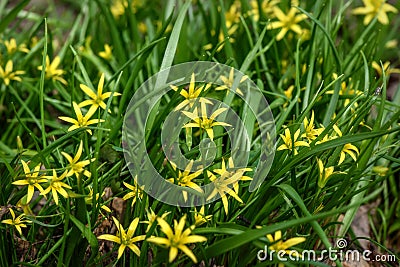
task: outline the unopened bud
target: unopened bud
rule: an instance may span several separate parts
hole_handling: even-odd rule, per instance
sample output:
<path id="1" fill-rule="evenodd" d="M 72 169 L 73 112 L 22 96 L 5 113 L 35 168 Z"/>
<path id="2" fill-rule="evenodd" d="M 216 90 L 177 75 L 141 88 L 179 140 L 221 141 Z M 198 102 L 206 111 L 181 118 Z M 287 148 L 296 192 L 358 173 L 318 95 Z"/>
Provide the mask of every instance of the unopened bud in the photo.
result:
<path id="1" fill-rule="evenodd" d="M 388 167 L 380 166 L 374 166 L 372 169 L 373 172 L 378 174 L 380 176 L 386 176 L 386 175 L 389 170 L 389 168 Z"/>
<path id="2" fill-rule="evenodd" d="M 22 153 L 23 151 L 23 146 L 22 141 L 20 137 L 21 136 L 17 136 L 17 147 L 18 153 Z"/>

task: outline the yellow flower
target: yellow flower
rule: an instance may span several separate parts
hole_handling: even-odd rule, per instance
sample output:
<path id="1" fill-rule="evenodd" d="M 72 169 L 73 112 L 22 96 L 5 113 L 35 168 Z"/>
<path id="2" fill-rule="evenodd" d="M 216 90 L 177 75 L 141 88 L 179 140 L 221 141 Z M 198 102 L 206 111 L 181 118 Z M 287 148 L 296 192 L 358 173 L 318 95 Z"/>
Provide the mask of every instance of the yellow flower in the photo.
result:
<path id="1" fill-rule="evenodd" d="M 335 139 L 339 136 L 335 135 L 339 133 L 341 137 L 342 134 L 339 128 L 335 125 L 333 125 L 334 133 L 335 134 L 327 135 L 329 134 L 324 135 L 324 137 L 320 140 L 316 142 L 316 145 L 321 144 L 328 141 Z"/>
<path id="2" fill-rule="evenodd" d="M 97 94 L 93 92 L 94 91 L 87 86 L 83 84 L 80 84 L 80 87 L 83 92 L 93 99 L 83 101 L 83 102 L 79 103 L 78 107 L 83 107 L 88 105 L 92 105 L 89 109 L 88 114 L 94 113 L 97 109 L 99 107 L 103 108 L 105 110 L 107 106 L 104 100 L 108 98 L 112 95 L 112 92 L 109 92 L 103 93 L 104 79 L 104 73 L 103 73 L 100 78 L 98 85 L 97 92 Z M 113 96 L 117 96 L 121 95 L 120 93 L 114 92 Z M 110 109 L 107 111 L 111 113 Z"/>
<path id="3" fill-rule="evenodd" d="M 357 156 L 355 155 L 359 155 L 359 152 L 357 147 L 349 143 L 347 144 L 345 144 L 340 154 L 340 159 L 338 164 L 341 164 L 345 159 L 345 155 L 346 153 L 349 154 L 354 161 L 357 161 Z"/>
<path id="4" fill-rule="evenodd" d="M 26 204 L 30 202 L 34 193 L 35 187 L 41 192 L 44 190 L 40 184 L 41 183 L 47 182 L 47 179 L 43 178 L 43 176 L 38 177 L 41 165 L 40 163 L 35 167 L 33 171 L 31 171 L 29 167 L 25 161 L 21 159 L 21 161 L 25 175 L 25 179 L 23 179 L 12 182 L 12 184 L 21 186 L 28 185 L 28 190 Z"/>
<path id="5" fill-rule="evenodd" d="M 385 3 L 387 1 L 383 0 L 363 0 L 364 6 L 365 7 L 359 7 L 354 9 L 352 13 L 358 15 L 365 15 L 363 23 L 366 25 L 370 23 L 375 16 L 377 16 L 378 20 L 380 23 L 385 25 L 389 24 L 389 19 L 386 13 L 389 12 L 397 13 L 397 9 L 389 4 Z"/>
<path id="6" fill-rule="evenodd" d="M 12 54 L 16 52 L 17 51 L 26 52 L 24 53 L 29 53 L 29 49 L 27 49 L 25 44 L 22 44 L 18 46 L 17 45 L 15 38 L 11 38 L 10 40 L 5 40 L 4 43 L 5 46 L 8 54 Z"/>
<path id="7" fill-rule="evenodd" d="M 161 218 L 157 218 L 157 221 L 161 228 L 161 230 L 166 236 L 166 238 L 158 237 L 151 236 L 147 241 L 170 248 L 169 253 L 169 262 L 173 262 L 178 253 L 178 248 L 191 258 L 194 263 L 197 263 L 197 260 L 193 252 L 185 245 L 191 243 L 203 242 L 207 241 L 207 238 L 197 235 L 191 235 L 191 233 L 195 227 L 194 225 L 189 227 L 184 230 L 186 219 L 186 214 L 179 220 L 179 224 L 175 219 L 174 222 L 174 232 L 165 220 Z"/>
<path id="8" fill-rule="evenodd" d="M 307 142 L 303 141 L 297 141 L 298 138 L 300 134 L 300 129 L 299 129 L 295 132 L 293 138 L 293 142 L 292 140 L 291 133 L 288 127 L 285 130 L 285 134 L 280 134 L 281 137 L 284 142 L 284 144 L 283 144 L 277 148 L 277 151 L 284 150 L 286 149 L 292 151 L 294 148 L 294 155 L 297 155 L 298 153 L 297 149 L 295 148 L 302 146 L 309 147 L 309 145 Z"/>
<path id="9" fill-rule="evenodd" d="M 128 193 L 123 196 L 123 199 L 126 200 L 133 197 L 131 205 L 132 207 L 136 202 L 137 198 L 142 199 L 144 194 L 143 195 L 144 186 L 142 186 L 140 187 L 137 183 L 137 175 L 134 179 L 134 185 L 131 185 L 125 182 L 122 183 L 128 188 L 132 191 Z"/>
<path id="10" fill-rule="evenodd" d="M 262 9 L 261 10 L 264 14 L 265 15 L 269 17 L 273 16 L 273 8 L 281 1 L 277 0 L 265 0 L 261 1 L 261 8 L 258 7 L 258 1 L 256 0 L 251 0 L 250 3 L 251 9 L 249 13 L 249 15 L 253 16 L 253 18 L 256 22 L 259 21 L 260 17 L 260 15 L 259 10 Z"/>
<path id="11" fill-rule="evenodd" d="M 340 90 L 339 91 L 339 95 L 348 95 L 357 96 L 362 94 L 361 90 L 353 89 L 352 86 L 348 86 L 344 80 L 341 84 Z M 350 103 L 350 99 L 348 98 L 346 98 L 344 102 L 344 106 L 346 106 Z M 335 80 L 339 77 L 338 76 L 336 73 L 333 73 L 332 76 Z M 334 94 L 334 90 L 330 90 L 325 93 L 327 94 Z M 357 102 L 353 104 L 356 106 L 358 106 Z"/>
<path id="12" fill-rule="evenodd" d="M 290 102 L 290 101 L 293 97 L 294 85 L 290 85 L 285 91 L 284 89 L 284 94 L 286 98 L 286 102 L 283 105 L 283 107 L 287 107 Z M 301 100 L 299 96 L 297 100 L 299 102 L 301 102 Z"/>
<path id="13" fill-rule="evenodd" d="M 252 169 L 250 168 L 235 168 L 234 164 L 233 159 L 231 156 L 228 160 L 228 170 L 226 167 L 225 161 L 226 160 L 222 159 L 221 169 L 215 169 L 212 171 L 223 177 L 235 177 L 239 180 L 236 181 L 242 180 L 240 181 L 250 181 L 253 179 L 250 177 L 243 174 L 248 171 L 252 171 Z M 239 191 L 239 183 L 234 183 L 233 188 L 234 190 L 238 195 Z"/>
<path id="14" fill-rule="evenodd" d="M 89 193 L 85 198 L 85 203 L 88 205 L 92 205 L 93 203 L 93 188 L 89 188 Z M 101 205 L 100 208 L 110 213 L 112 212 L 109 207 L 105 205 Z M 96 193 L 96 200 L 97 202 L 100 197 L 100 193 Z M 101 196 L 103 197 L 105 194 L 104 190 Z M 96 203 L 99 204 L 99 202 Z"/>
<path id="15" fill-rule="evenodd" d="M 110 8 L 111 12 L 115 18 L 118 18 L 125 13 L 125 11 L 128 7 L 128 1 L 124 0 L 113 0 Z M 136 13 L 137 12 L 137 8 L 143 6 L 145 1 L 143 0 L 133 0 L 135 1 L 130 1 L 131 3 L 131 9 L 133 13 Z"/>
<path id="16" fill-rule="evenodd" d="M 228 11 L 225 12 L 225 20 L 226 28 L 228 29 L 234 24 L 238 23 L 240 20 L 241 10 L 241 6 L 240 1 L 235 1 L 230 7 Z"/>
<path id="17" fill-rule="evenodd" d="M 178 173 L 178 177 L 176 178 L 172 178 L 166 179 L 173 184 L 176 179 L 178 185 L 180 186 L 189 187 L 201 193 L 203 193 L 203 191 L 199 185 L 198 185 L 194 182 L 192 180 L 199 176 L 202 172 L 202 170 L 197 171 L 191 174 L 191 170 L 193 165 L 193 160 L 191 160 L 188 164 L 183 172 L 182 173 L 179 169 Z M 182 191 L 185 202 L 187 199 L 187 191 Z M 173 163 L 171 164 L 174 170 L 176 170 L 176 167 Z"/>
<path id="18" fill-rule="evenodd" d="M 117 233 L 115 236 L 110 234 L 104 234 L 99 236 L 98 239 L 106 240 L 114 242 L 120 245 L 118 251 L 118 260 L 124 252 L 126 247 L 130 248 L 139 258 L 140 254 L 140 250 L 136 244 L 136 242 L 144 240 L 146 236 L 145 235 L 133 236 L 135 232 L 139 222 L 139 218 L 135 218 L 130 224 L 126 232 L 118 220 L 114 217 L 112 217 L 117 229 Z"/>
<path id="19" fill-rule="evenodd" d="M 61 69 L 57 69 L 57 68 L 60 63 L 60 57 L 58 56 L 57 55 L 51 63 L 50 64 L 50 60 L 48 54 L 46 57 L 45 77 L 47 79 L 52 79 L 53 81 L 57 80 L 65 85 L 67 85 L 67 81 L 60 76 L 63 75 L 65 71 Z M 42 71 L 42 66 L 38 66 L 38 70 Z"/>
<path id="20" fill-rule="evenodd" d="M 213 140 L 214 135 L 213 128 L 215 126 L 231 126 L 230 124 L 223 122 L 216 122 L 214 121 L 216 117 L 228 109 L 226 108 L 220 108 L 215 111 L 208 118 L 206 108 L 206 104 L 205 102 L 201 102 L 201 111 L 202 115 L 200 116 L 196 107 L 193 112 L 182 111 L 185 115 L 194 121 L 183 126 L 185 128 L 192 128 L 196 127 L 204 129 L 211 140 Z"/>
<path id="21" fill-rule="evenodd" d="M 89 109 L 89 110 L 84 117 L 78 105 L 74 102 L 73 101 L 73 106 L 77 119 L 73 119 L 73 118 L 63 116 L 59 117 L 58 118 L 64 121 L 74 124 L 68 128 L 68 131 L 72 131 L 79 128 L 85 128 L 90 125 L 93 124 L 103 122 L 105 121 L 102 119 L 95 119 L 89 120 L 94 113 L 96 109 Z M 91 135 L 92 131 L 89 129 L 85 130 Z"/>
<path id="22" fill-rule="evenodd" d="M 395 73 L 400 74 L 400 69 L 396 68 L 390 68 L 390 63 L 391 62 L 387 61 L 383 64 L 383 68 L 385 72 L 385 75 L 388 76 L 393 73 Z M 381 78 L 382 75 L 382 69 L 380 64 L 375 61 L 373 61 L 372 64 L 372 66 L 376 71 Z"/>
<path id="23" fill-rule="evenodd" d="M 5 224 L 9 224 L 14 226 L 16 228 L 20 235 L 22 235 L 22 231 L 21 227 L 27 227 L 26 223 L 29 223 L 29 221 L 23 219 L 23 218 L 25 214 L 22 214 L 15 218 L 15 214 L 13 210 L 10 208 L 9 207 L 9 211 L 12 217 L 12 219 L 10 219 L 2 220 L 1 222 Z"/>
<path id="24" fill-rule="evenodd" d="M 66 177 L 69 177 L 75 174 L 77 178 L 79 178 L 79 174 L 83 172 L 83 173 L 86 177 L 90 178 L 91 174 L 89 171 L 84 169 L 85 166 L 88 165 L 96 159 L 94 157 L 90 160 L 79 161 L 80 157 L 81 157 L 83 148 L 83 143 L 81 139 L 80 144 L 78 150 L 74 158 L 73 158 L 68 154 L 64 152 L 60 152 L 66 158 L 69 163 L 67 167 L 67 172 Z"/>
<path id="25" fill-rule="evenodd" d="M 236 23 L 229 28 L 227 30 L 227 35 L 229 36 L 225 36 L 225 34 L 223 30 L 221 29 L 218 36 L 218 41 L 221 43 L 228 40 L 230 43 L 234 43 L 235 41 L 236 40 L 232 37 L 230 36 L 232 35 L 237 31 L 238 27 L 238 26 Z M 222 49 L 224 45 L 222 44 L 217 50 L 218 52 Z"/>
<path id="26" fill-rule="evenodd" d="M 26 74 L 25 73 L 25 71 L 19 70 L 13 72 L 13 64 L 12 60 L 8 60 L 8 61 L 6 64 L 5 69 L 3 69 L 0 65 L 0 78 L 2 78 L 6 86 L 8 86 L 9 85 L 11 80 L 13 80 L 21 82 L 22 80 L 18 75 Z"/>
<path id="27" fill-rule="evenodd" d="M 268 241 L 273 244 L 268 247 L 270 251 L 274 250 L 275 252 L 284 251 L 285 251 L 285 255 L 286 254 L 297 256 L 299 255 L 297 251 L 295 250 L 287 250 L 291 247 L 301 243 L 307 240 L 303 237 L 297 237 L 291 238 L 285 241 L 282 241 L 282 234 L 280 230 L 276 232 L 275 232 L 273 237 L 270 233 L 267 236 Z M 284 266 L 284 265 L 280 263 L 279 266 Z"/>
<path id="28" fill-rule="evenodd" d="M 345 159 L 346 153 L 350 155 L 351 158 L 355 161 L 357 161 L 357 155 L 359 155 L 359 151 L 358 148 L 350 143 L 346 144 L 345 144 L 340 153 L 339 166 Z M 335 125 L 334 124 L 333 128 L 335 132 L 340 136 L 338 137 L 342 137 L 342 133 L 339 128 Z"/>
<path id="29" fill-rule="evenodd" d="M 68 198 L 68 194 L 66 190 L 63 188 L 72 189 L 69 185 L 61 181 L 67 176 L 68 171 L 66 171 L 59 177 L 58 177 L 56 172 L 53 168 L 53 174 L 52 176 L 48 176 L 49 180 L 49 185 L 45 190 L 41 192 L 41 195 L 46 195 L 51 192 L 55 202 L 57 206 L 58 204 L 58 193 L 62 195 L 64 198 Z"/>
<path id="30" fill-rule="evenodd" d="M 390 49 L 397 49 L 398 45 L 398 41 L 396 39 L 392 39 L 392 40 L 387 41 L 385 45 L 385 48 Z"/>
<path id="31" fill-rule="evenodd" d="M 273 11 L 275 15 L 279 21 L 275 21 L 270 23 L 269 25 L 269 29 L 274 29 L 281 28 L 280 33 L 276 36 L 276 40 L 281 40 L 286 34 L 290 29 L 300 35 L 303 33 L 302 28 L 297 24 L 308 17 L 304 14 L 298 14 L 298 10 L 294 7 L 291 7 L 288 13 L 284 14 L 280 8 L 276 7 L 274 7 Z"/>
<path id="32" fill-rule="evenodd" d="M 118 18 L 125 13 L 125 9 L 128 5 L 128 2 L 123 0 L 113 0 L 111 5 L 110 10 L 112 14 L 115 18 Z"/>
<path id="33" fill-rule="evenodd" d="M 107 44 L 105 44 L 104 47 L 104 51 L 101 51 L 97 54 L 99 54 L 99 56 L 108 61 L 111 60 L 113 55 L 112 54 L 112 47 L 111 47 Z"/>
<path id="34" fill-rule="evenodd" d="M 321 188 L 325 187 L 326 184 L 330 176 L 335 173 L 334 170 L 334 166 L 333 166 L 326 168 L 324 167 L 323 162 L 319 159 L 317 159 L 318 164 L 319 172 L 318 186 Z"/>
<path id="35" fill-rule="evenodd" d="M 220 86 L 214 89 L 216 90 L 227 90 L 227 94 L 228 94 L 233 86 L 234 80 L 234 68 L 232 67 L 229 74 L 229 77 L 227 77 L 223 75 L 220 76 L 220 80 L 225 84 Z M 247 75 L 243 75 L 240 80 L 239 83 L 239 84 L 245 81 L 248 77 Z M 236 88 L 236 92 L 240 95 L 243 96 L 243 92 L 238 88 Z"/>
<path id="36" fill-rule="evenodd" d="M 12 54 L 16 52 L 17 50 L 17 46 L 15 38 L 11 38 L 10 40 L 5 40 L 4 43 L 5 47 L 6 45 L 6 49 L 8 54 Z"/>
<path id="37" fill-rule="evenodd" d="M 204 91 L 208 90 L 211 85 L 212 84 L 207 84 L 207 85 L 195 88 L 195 75 L 193 72 L 191 76 L 191 81 L 190 81 L 188 90 L 182 89 L 179 93 L 186 99 L 180 103 L 175 109 L 176 110 L 182 109 L 186 106 L 193 107 L 194 104 L 196 100 L 204 89 Z M 201 98 L 200 101 L 204 101 L 209 104 L 213 104 L 210 101 L 204 98 Z M 178 86 L 171 85 L 170 86 L 174 91 L 178 91 Z"/>
<path id="38" fill-rule="evenodd" d="M 314 126 L 314 111 L 312 111 L 310 122 L 306 116 L 303 121 L 303 122 L 305 130 L 305 134 L 304 132 L 301 137 L 307 138 L 310 143 L 320 134 L 323 132 L 324 128 L 319 128 L 315 129 Z"/>
<path id="39" fill-rule="evenodd" d="M 24 214 L 27 215 L 34 215 L 33 211 L 32 210 L 30 207 L 29 203 L 27 203 L 27 195 L 26 195 L 20 199 L 17 203 L 16 206 L 18 209 L 22 209 Z"/>
<path id="40" fill-rule="evenodd" d="M 284 94 L 289 101 L 291 99 L 293 95 L 294 85 L 290 85 L 287 89 L 287 90 L 284 91 Z"/>
<path id="41" fill-rule="evenodd" d="M 222 29 L 219 31 L 218 38 L 219 43 L 216 51 L 219 52 L 223 49 L 225 42 L 225 41 L 229 41 L 230 43 L 234 43 L 235 41 L 236 40 L 232 37 L 230 36 L 233 35 L 235 33 L 238 28 L 238 24 L 234 24 L 229 28 L 227 30 L 227 36 L 225 36 L 225 34 L 223 30 Z M 214 48 L 213 44 L 209 43 L 203 46 L 204 51 L 205 50 L 209 50 Z M 215 36 L 215 31 L 213 31 L 211 32 L 212 36 Z"/>
<path id="42" fill-rule="evenodd" d="M 148 220 L 146 221 L 142 221 L 142 223 L 144 223 L 148 224 L 146 231 L 147 232 L 149 231 L 152 225 L 156 220 L 158 217 L 151 208 L 150 209 L 146 211 L 146 215 Z M 170 212 L 164 212 L 161 216 L 162 219 L 165 219 L 167 215 L 168 215 L 172 212 L 168 211 Z"/>
<path id="43" fill-rule="evenodd" d="M 213 190 L 208 197 L 207 200 L 209 200 L 216 196 L 218 193 L 221 197 L 221 198 L 225 212 L 228 215 L 229 208 L 228 201 L 226 194 L 228 194 L 236 199 L 238 202 L 243 203 L 243 201 L 238 195 L 233 188 L 235 188 L 236 185 L 241 178 L 242 173 L 238 172 L 231 176 L 226 173 L 222 176 L 218 177 L 211 172 L 207 171 L 210 181 L 212 181 L 214 186 Z"/>
<path id="44" fill-rule="evenodd" d="M 205 210 L 203 205 L 198 212 L 196 208 L 195 211 L 194 216 L 195 222 L 195 226 L 198 226 L 203 224 L 210 220 L 213 215 L 205 215 Z"/>

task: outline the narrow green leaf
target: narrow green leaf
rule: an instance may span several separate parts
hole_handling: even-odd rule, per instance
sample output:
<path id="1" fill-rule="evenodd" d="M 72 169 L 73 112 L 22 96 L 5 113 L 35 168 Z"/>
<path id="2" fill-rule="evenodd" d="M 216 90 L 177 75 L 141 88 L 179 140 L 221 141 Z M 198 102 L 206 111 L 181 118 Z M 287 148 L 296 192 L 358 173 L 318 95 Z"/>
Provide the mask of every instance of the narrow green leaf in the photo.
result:
<path id="1" fill-rule="evenodd" d="M 23 0 L 14 7 L 5 17 L 1 19 L 0 24 L 0 33 L 4 33 L 3 32 L 7 27 L 10 23 L 14 21 L 18 14 L 30 1 L 31 0 Z"/>

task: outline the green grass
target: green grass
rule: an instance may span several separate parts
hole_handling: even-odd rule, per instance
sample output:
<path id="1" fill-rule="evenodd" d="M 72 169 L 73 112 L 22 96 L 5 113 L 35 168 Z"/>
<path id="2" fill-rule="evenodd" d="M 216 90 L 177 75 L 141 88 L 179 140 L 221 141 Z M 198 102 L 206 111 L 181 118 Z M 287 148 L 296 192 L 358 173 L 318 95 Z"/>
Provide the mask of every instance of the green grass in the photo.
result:
<path id="1" fill-rule="evenodd" d="M 193 266 L 191 258 L 181 250 L 176 258 L 169 263 L 169 249 L 151 242 L 149 237 L 166 237 L 159 221 L 149 227 L 145 222 L 150 209 L 159 217 L 168 212 L 165 220 L 171 227 L 185 215 L 185 229 L 195 224 L 195 215 L 201 207 L 179 207 L 168 205 L 143 192 L 128 199 L 122 199 L 131 191 L 125 184 L 136 184 L 124 159 L 123 125 L 129 102 L 144 82 L 157 73 L 183 62 L 205 61 L 222 63 L 241 71 L 258 86 L 269 103 L 275 121 L 276 151 L 271 168 L 261 185 L 253 192 L 249 181 L 240 181 L 236 194 L 242 202 L 227 194 L 228 211 L 220 198 L 204 205 L 204 214 L 212 216 L 190 233 L 206 237 L 207 241 L 189 243 L 187 247 L 204 266 L 259 266 L 284 264 L 288 266 L 329 266 L 334 263 L 326 259 L 316 262 L 309 260 L 280 262 L 277 257 L 265 262 L 256 259 L 258 251 L 276 245 L 266 235 L 282 231 L 283 240 L 304 236 L 305 241 L 293 247 L 298 251 L 314 249 L 317 253 L 334 246 L 339 238 L 347 238 L 350 250 L 374 249 L 378 255 L 394 255 L 396 261 L 400 261 L 399 236 L 400 203 L 398 178 L 400 171 L 400 110 L 398 29 L 400 22 L 399 14 L 388 12 L 389 24 L 385 25 L 376 17 L 365 25 L 362 16 L 351 13 L 363 5 L 362 1 L 303 1 L 294 9 L 305 18 L 298 23 L 304 32 L 301 36 L 290 30 L 281 40 L 276 40 L 281 28 L 273 29 L 277 11 L 254 7 L 264 1 L 127 1 L 119 16 L 115 14 L 116 1 L 54 1 L 45 9 L 38 8 L 32 0 L 0 4 L 0 180 L 0 262 L 0 266 L 27 266 Z M 145 125 L 146 151 L 156 171 L 166 179 L 173 177 L 177 183 L 179 174 L 165 156 L 160 138 L 166 116 L 186 98 L 172 90 L 157 102 Z M 217 90 L 213 86 L 199 96 L 217 99 L 233 109 L 243 121 L 250 143 L 247 177 L 252 176 L 263 152 L 259 126 L 250 107 L 236 95 Z M 90 99 L 80 88 L 82 83 L 96 92 L 102 73 L 105 77 L 103 92 L 112 92 L 112 96 L 103 100 L 107 109 L 97 108 L 91 118 L 103 121 L 70 131 L 71 123 L 60 120 L 60 116 L 75 118 L 74 104 Z M 127 229 L 135 218 L 140 218 L 134 236 L 145 235 L 145 240 L 136 241 L 141 257 L 127 247 L 121 257 L 117 258 L 119 245 L 98 237 L 105 234 L 117 235 L 113 216 Z M 59 177 L 70 170 L 66 153 L 74 157 L 82 141 L 83 147 L 79 161 L 85 161 L 86 174 L 81 169 L 63 179 L 67 189 L 68 199 L 59 193 L 57 206 L 53 194 L 39 195 L 50 185 L 53 168 Z M 182 130 L 179 136 L 180 150 L 190 160 L 199 159 L 200 141 L 208 135 L 194 127 L 191 131 Z M 208 170 L 222 169 L 222 161 L 227 162 L 234 148 L 222 126 L 214 128 L 216 156 Z M 37 187 L 31 201 L 27 204 L 27 186 L 11 184 L 33 175 L 23 169 L 22 161 L 27 162 L 31 171 L 40 163 L 43 191 Z M 364 236 L 357 235 L 353 225 L 360 207 L 368 208 L 368 233 Z M 28 222 L 20 234 L 17 228 L 9 224 L 12 218 L 9 208 Z M 13 61 L 13 71 L 25 71 L 17 79 L 3 74 L 9 61 Z M 310 121 L 313 113 L 316 132 L 307 140 L 305 120 Z M 205 170 L 193 181 L 201 186 L 210 183 L 210 178 Z M 276 4 L 285 15 L 296 2 L 287 0 Z M 109 59 L 98 56 L 106 44 L 113 48 Z M 52 61 L 59 56 L 60 64 L 56 67 L 46 64 L 46 55 Z M 11 52 L 8 43 L 13 37 L 18 45 Z M 52 78 L 47 75 L 52 68 L 62 70 Z M 294 149 L 284 149 L 286 132 L 292 140 L 285 145 Z M 382 72 L 386 61 L 391 61 L 390 69 Z M 83 117 L 89 110 L 89 106 L 81 107 Z M 319 186 L 324 175 L 327 180 L 325 186 Z M 367 240 L 370 247 L 362 247 L 362 240 Z M 152 98 L 150 94 L 142 98 L 143 103 Z M 372 62 L 377 62 L 381 69 L 372 68 Z M 297 146 L 296 141 L 306 142 L 307 146 Z M 385 266 L 394 266 L 395 262 L 385 262 Z"/>

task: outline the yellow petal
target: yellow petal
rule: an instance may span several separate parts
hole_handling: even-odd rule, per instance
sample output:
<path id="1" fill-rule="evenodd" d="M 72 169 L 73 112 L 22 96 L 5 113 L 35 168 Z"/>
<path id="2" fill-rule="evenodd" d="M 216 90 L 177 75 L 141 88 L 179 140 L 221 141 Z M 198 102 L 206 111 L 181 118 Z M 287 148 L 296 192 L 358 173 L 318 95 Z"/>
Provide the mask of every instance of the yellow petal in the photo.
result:
<path id="1" fill-rule="evenodd" d="M 120 244 L 121 241 L 119 237 L 112 235 L 108 234 L 104 234 L 102 235 L 101 235 L 97 238 L 99 239 L 111 241 L 116 243 Z"/>
<path id="2" fill-rule="evenodd" d="M 80 87 L 83 92 L 87 95 L 93 99 L 97 99 L 97 95 L 87 86 L 83 84 L 80 84 Z"/>
<path id="3" fill-rule="evenodd" d="M 30 185 L 28 187 L 27 202 L 28 203 L 29 203 L 33 196 L 34 192 L 34 187 Z"/>
<path id="4" fill-rule="evenodd" d="M 170 263 L 173 262 L 176 257 L 178 253 L 178 249 L 175 247 L 171 247 L 169 253 L 169 261 Z"/>
<path id="5" fill-rule="evenodd" d="M 79 120 L 83 117 L 80 109 L 76 102 L 73 102 L 73 108 L 78 120 Z"/>
<path id="6" fill-rule="evenodd" d="M 137 227 L 139 220 L 139 218 L 135 218 L 131 223 L 128 229 L 127 234 L 128 238 L 131 238 L 133 235 Z"/>
<path id="7" fill-rule="evenodd" d="M 172 230 L 169 224 L 163 219 L 158 217 L 157 220 L 157 221 L 161 228 L 162 232 L 164 232 L 167 236 L 168 238 L 172 238 L 174 235 Z"/>
<path id="8" fill-rule="evenodd" d="M 81 139 L 80 144 L 78 148 L 78 150 L 73 160 L 74 163 L 78 162 L 78 161 L 80 158 L 82 154 L 83 148 L 83 142 Z"/>
<path id="9" fill-rule="evenodd" d="M 78 121 L 75 119 L 69 117 L 61 116 L 57 118 L 59 118 L 59 119 L 70 123 L 77 124 L 78 124 Z"/>
<path id="10" fill-rule="evenodd" d="M 197 260 L 195 256 L 191 250 L 186 246 L 184 245 L 180 245 L 179 248 L 180 249 L 188 256 L 189 256 L 194 263 L 197 263 Z"/>
<path id="11" fill-rule="evenodd" d="M 104 74 L 103 72 L 101 76 L 98 84 L 97 95 L 100 96 L 102 95 L 102 92 L 104 84 Z"/>
<path id="12" fill-rule="evenodd" d="M 175 236 L 180 236 L 182 232 L 185 225 L 186 217 L 186 213 L 185 215 L 181 217 L 177 226 L 176 226 L 174 230 L 175 230 Z"/>
<path id="13" fill-rule="evenodd" d="M 286 241 L 281 244 L 282 248 L 282 249 L 286 249 L 301 243 L 305 241 L 307 239 L 303 237 L 293 237 L 295 238 L 290 238 L 290 239 Z"/>
<path id="14" fill-rule="evenodd" d="M 118 250 L 118 259 L 121 257 L 124 252 L 124 251 L 126 247 L 126 245 L 125 244 L 121 244 Z"/>
<path id="15" fill-rule="evenodd" d="M 188 243 L 192 243 L 203 242 L 207 241 L 207 238 L 199 235 L 191 235 L 189 236 L 188 236 L 184 238 L 184 242 L 185 244 Z"/>
<path id="16" fill-rule="evenodd" d="M 138 256 L 139 258 L 140 256 L 140 251 L 138 247 L 134 244 L 131 244 L 127 246 Z"/>
<path id="17" fill-rule="evenodd" d="M 167 238 L 157 237 L 152 236 L 147 239 L 148 243 L 149 242 L 155 243 L 161 245 L 167 245 L 169 244 L 169 240 Z"/>

